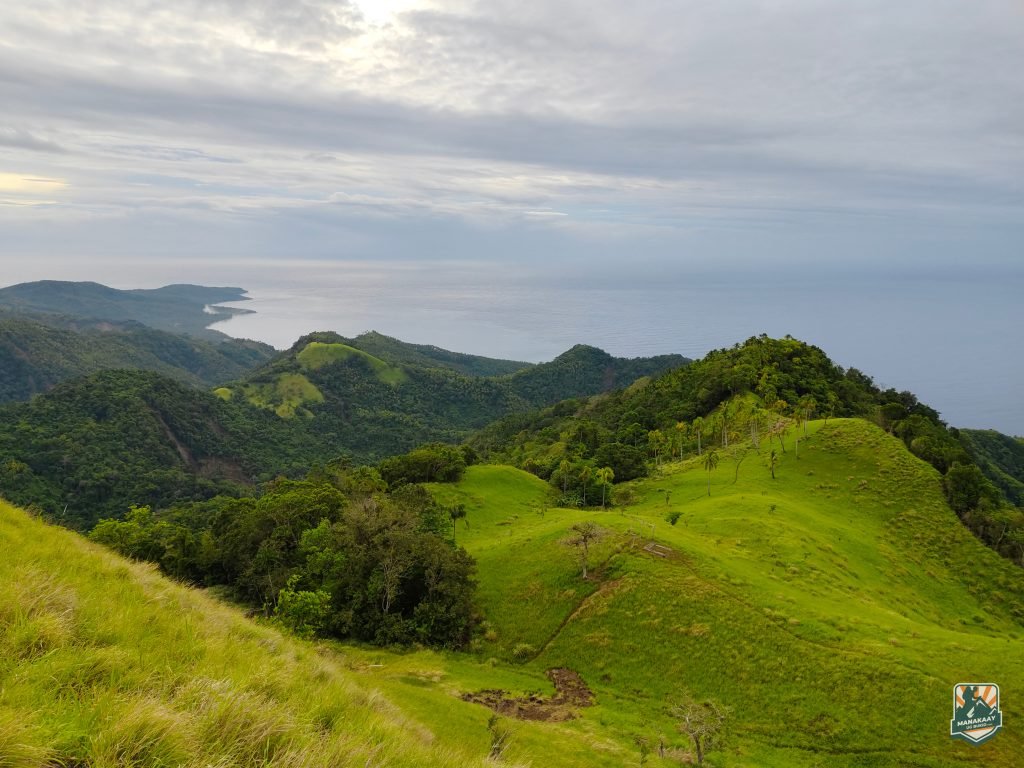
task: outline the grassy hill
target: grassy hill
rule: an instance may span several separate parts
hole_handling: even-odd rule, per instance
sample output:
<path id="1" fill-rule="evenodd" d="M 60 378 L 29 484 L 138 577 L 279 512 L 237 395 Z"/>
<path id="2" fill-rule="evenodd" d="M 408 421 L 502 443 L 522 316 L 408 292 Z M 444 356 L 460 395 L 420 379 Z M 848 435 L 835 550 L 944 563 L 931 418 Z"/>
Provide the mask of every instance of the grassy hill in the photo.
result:
<path id="1" fill-rule="evenodd" d="M 708 475 L 699 457 L 664 462 L 652 475 L 617 488 L 617 505 L 604 510 L 552 507 L 550 485 L 527 472 L 501 465 L 470 466 L 462 482 L 428 487 L 441 502 L 466 506 L 454 536 L 477 559 L 482 628 L 469 653 L 404 652 L 328 643 L 316 650 L 249 623 L 225 607 L 4 507 L 0 512 L 0 585 L 8 591 L 0 606 L 0 747 L 31 765 L 62 760 L 82 764 L 257 764 L 269 748 L 277 765 L 361 764 L 376 738 L 380 765 L 472 765 L 487 753 L 491 739 L 486 703 L 507 713 L 498 724 L 512 733 L 504 763 L 574 768 L 640 764 L 639 738 L 654 748 L 647 766 L 685 765 L 690 750 L 667 710 L 683 698 L 711 699 L 730 709 L 727 736 L 705 763 L 714 766 L 881 768 L 891 766 L 1017 766 L 1024 747 L 1024 572 L 982 545 L 962 526 L 943 496 L 941 475 L 877 426 L 855 418 L 811 422 L 796 458 L 792 442 L 771 476 L 765 456 L 739 444 L 720 450 L 721 464 Z M 967 681 L 992 681 L 1001 685 L 1004 728 L 981 748 L 949 739 L 952 685 Z M 593 521 L 604 534 L 590 552 L 590 578 L 582 580 L 575 550 L 565 544 L 574 524 Z M 562 695 L 575 674 L 591 699 Z M 292 756 L 303 748 L 333 759 Z"/>
<path id="2" fill-rule="evenodd" d="M 552 361 L 500 376 L 466 375 L 456 368 L 501 367 L 502 361 L 463 357 L 434 348 L 418 347 L 372 333 L 351 340 L 328 331 L 302 337 L 292 348 L 236 383 L 216 390 L 225 401 L 242 401 L 272 411 L 285 420 L 297 417 L 308 421 L 303 427 L 318 440 L 349 452 L 357 460 L 375 460 L 408 450 L 429 440 L 458 441 L 503 415 L 523 412 L 570 398 L 600 393 L 687 362 L 684 357 L 669 355 L 651 358 L 619 359 L 591 347 L 576 347 Z M 456 366 L 446 356 L 460 359 Z"/>
<path id="3" fill-rule="evenodd" d="M 415 365 L 423 367 L 437 367 L 449 369 L 467 376 L 499 376 L 509 374 L 532 367 L 530 363 L 484 357 L 449 351 L 432 345 L 419 345 L 401 341 L 374 331 L 370 331 L 347 341 L 348 344 L 366 352 L 375 357 L 396 365 Z"/>
<path id="4" fill-rule="evenodd" d="M 470 467 L 462 484 L 433 488 L 448 503 L 463 502 L 469 512 L 457 538 L 478 560 L 487 633 L 479 653 L 509 662 L 525 659 L 524 672 L 568 666 L 580 673 L 596 694 L 597 706 L 580 711 L 584 720 L 600 724 L 623 746 L 636 736 L 682 744 L 665 710 L 680 697 L 710 698 L 732 709 L 730 736 L 711 764 L 726 766 L 900 766 L 1017 765 L 1024 750 L 1024 731 L 1017 722 L 1024 693 L 1024 572 L 983 546 L 961 525 L 943 497 L 940 475 L 880 429 L 859 419 L 812 423 L 797 460 L 790 449 L 772 478 L 763 455 L 750 451 L 735 473 L 736 447 L 711 474 L 711 496 L 700 458 L 665 464 L 653 477 L 630 484 L 634 504 L 605 512 L 546 508 L 546 485 L 529 474 L 501 466 Z M 982 748 L 953 742 L 949 736 L 952 685 L 971 678 L 1002 685 L 1006 727 Z M 572 523 L 594 520 L 606 534 L 591 556 L 594 576 L 585 582 L 565 543 Z M 651 542 L 661 545 L 664 557 L 646 550 Z M 675 526 L 665 520 L 669 511 L 681 513 Z"/>
<path id="5" fill-rule="evenodd" d="M 237 314 L 249 313 L 250 310 L 217 306 L 220 302 L 233 302 L 245 300 L 244 289 L 232 287 L 210 287 L 180 284 L 154 289 L 119 290 L 92 282 L 74 282 L 45 280 L 0 288 L 0 307 L 22 312 L 46 313 L 109 321 L 137 321 L 150 327 L 175 333 L 182 333 L 218 341 L 227 338 L 224 334 L 208 329 L 209 324 Z"/>
<path id="6" fill-rule="evenodd" d="M 129 562 L 66 531 L 46 526 L 0 501 L 0 699 L 0 764 L 8 768 L 39 768 L 43 766 L 344 766 L 483 766 L 488 747 L 485 715 L 470 711 L 464 718 L 476 737 L 456 740 L 392 703 L 342 655 L 293 640 L 244 618 L 239 611 L 157 575 L 152 567 Z"/>
<path id="7" fill-rule="evenodd" d="M 159 372 L 184 383 L 199 387 L 208 387 L 240 377 L 277 354 L 273 348 L 257 342 L 229 339 L 217 343 L 153 329 L 135 322 L 89 322 L 61 316 L 32 315 L 27 316 L 2 311 L 0 315 L 0 403 L 27 399 L 63 381 L 107 369 L 138 369 Z"/>

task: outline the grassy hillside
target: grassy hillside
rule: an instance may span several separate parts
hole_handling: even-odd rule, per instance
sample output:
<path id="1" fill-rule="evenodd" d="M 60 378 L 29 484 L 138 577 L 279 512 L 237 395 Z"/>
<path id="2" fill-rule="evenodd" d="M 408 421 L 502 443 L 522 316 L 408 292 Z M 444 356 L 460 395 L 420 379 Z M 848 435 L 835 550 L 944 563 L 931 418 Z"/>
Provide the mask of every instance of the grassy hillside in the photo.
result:
<path id="1" fill-rule="evenodd" d="M 677 355 L 624 360 L 590 347 L 577 347 L 554 360 L 505 376 L 467 375 L 458 369 L 478 371 L 494 366 L 484 358 L 458 355 L 430 347 L 419 347 L 371 333 L 350 340 L 328 331 L 304 336 L 289 350 L 240 381 L 217 392 L 223 399 L 241 400 L 271 410 L 283 418 L 306 417 L 309 421 L 303 427 L 314 439 L 346 451 L 357 460 L 374 460 L 405 451 L 428 441 L 457 441 L 498 418 L 582 395 L 597 394 L 687 361 Z"/>
<path id="2" fill-rule="evenodd" d="M 48 313 L 111 321 L 137 321 L 150 327 L 175 333 L 183 333 L 213 340 L 224 340 L 226 335 L 207 328 L 211 323 L 251 310 L 215 306 L 221 302 L 244 301 L 244 289 L 232 287 L 210 287 L 191 285 L 171 285 L 156 289 L 119 290 L 92 282 L 73 282 L 46 280 L 0 288 L 0 306 L 17 311 Z"/>
<path id="3" fill-rule="evenodd" d="M 26 316 L 0 312 L 0 403 L 27 399 L 36 394 L 47 391 L 60 382 L 106 369 L 138 369 L 159 372 L 184 383 L 199 387 L 207 387 L 241 377 L 276 354 L 272 347 L 257 342 L 229 339 L 217 343 L 152 329 L 137 323 L 84 322 L 64 317 Z"/>
<path id="4" fill-rule="evenodd" d="M 415 365 L 423 367 L 437 367 L 449 369 L 467 376 L 497 376 L 509 374 L 532 367 L 530 363 L 484 357 L 449 351 L 432 345 L 423 345 L 413 344 L 389 337 L 374 331 L 370 331 L 348 340 L 348 344 L 392 364 L 401 365 Z"/>
<path id="5" fill-rule="evenodd" d="M 616 489 L 622 503 L 603 511 L 551 507 L 549 484 L 508 466 L 472 466 L 460 483 L 429 486 L 440 502 L 466 506 L 454 536 L 477 559 L 482 630 L 470 653 L 405 652 L 323 643 L 318 651 L 246 622 L 234 612 L 12 510 L 0 509 L 0 584 L 8 592 L 0 602 L 0 746 L 29 766 L 62 759 L 83 764 L 256 764 L 269 742 L 274 764 L 360 764 L 376 739 L 380 765 L 472 765 L 490 749 L 489 707 L 462 699 L 469 696 L 540 719 L 500 719 L 511 734 L 505 763 L 566 768 L 639 765 L 638 738 L 654 748 L 646 766 L 686 765 L 690 749 L 667 710 L 682 698 L 711 699 L 730 709 L 727 734 L 706 765 L 770 768 L 1018 765 L 1024 746 L 1024 572 L 983 546 L 959 522 L 944 500 L 939 474 L 874 424 L 846 419 L 811 423 L 796 458 L 792 427 L 774 481 L 762 455 L 734 445 L 708 477 L 699 457 L 664 462 L 654 475 Z M 1001 685 L 1004 729 L 981 748 L 954 741 L 948 736 L 952 685 L 965 681 L 992 681 Z M 583 581 L 575 551 L 565 544 L 572 525 L 590 521 L 604 533 L 590 552 L 591 577 Z M 569 669 L 593 694 L 593 705 L 560 699 L 548 671 Z M 305 762 L 287 751 L 318 750 Z"/>
<path id="6" fill-rule="evenodd" d="M 525 658 L 524 672 L 571 666 L 593 688 L 599 705 L 582 711 L 582 718 L 601 724 L 623 745 L 634 735 L 682 744 L 665 710 L 682 695 L 712 699 L 732 709 L 730 736 L 711 764 L 754 766 L 898 766 L 1017 765 L 1024 748 L 1024 730 L 1018 725 L 1024 684 L 1024 572 L 983 546 L 961 525 L 943 497 L 939 474 L 907 451 L 901 442 L 860 419 L 812 423 L 797 460 L 791 444 L 772 478 L 764 456 L 750 451 L 735 471 L 740 448 L 727 452 L 709 480 L 699 458 L 667 463 L 652 477 L 629 485 L 635 503 L 605 512 L 544 508 L 547 489 L 536 477 L 507 467 L 470 467 L 462 484 L 433 488 L 446 503 L 463 502 L 469 511 L 457 539 L 477 558 L 488 633 L 479 652 L 509 662 Z M 979 748 L 953 742 L 948 736 L 951 686 L 971 678 L 1002 685 L 1006 726 L 994 740 Z M 594 577 L 584 582 L 565 539 L 573 522 L 594 520 L 606 534 L 592 555 Z M 665 558 L 644 550 L 651 541 L 665 547 Z M 664 517 L 672 510 L 681 513 L 674 527 Z"/>
<path id="7" fill-rule="evenodd" d="M 158 576 L 151 567 L 128 562 L 61 529 L 48 527 L 0 501 L 0 689 L 0 764 L 8 768 L 37 768 L 41 766 L 361 766 L 482 766 L 488 747 L 485 716 L 462 704 L 464 724 L 478 736 L 458 742 L 386 699 L 344 656 L 290 639 L 243 618 L 238 611 Z"/>

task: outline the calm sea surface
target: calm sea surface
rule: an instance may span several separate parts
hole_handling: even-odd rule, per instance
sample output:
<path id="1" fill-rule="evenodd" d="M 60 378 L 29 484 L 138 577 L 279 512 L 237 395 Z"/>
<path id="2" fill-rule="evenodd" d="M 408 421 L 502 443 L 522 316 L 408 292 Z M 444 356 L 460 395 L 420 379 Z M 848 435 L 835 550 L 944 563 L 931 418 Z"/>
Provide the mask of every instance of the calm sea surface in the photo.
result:
<path id="1" fill-rule="evenodd" d="M 1024 268 L 992 274 L 965 263 L 961 274 L 828 274 L 811 270 L 753 273 L 735 268 L 688 274 L 683 266 L 628 265 L 617 274 L 595 268 L 472 263 L 265 262 L 191 259 L 123 261 L 6 259 L 0 281 L 5 284 L 42 279 L 93 280 L 120 288 L 151 287 L 177 282 L 243 286 L 252 299 L 238 304 L 256 312 L 217 325 L 227 334 L 258 339 L 286 349 L 301 335 L 316 330 L 333 330 L 349 337 L 371 329 L 409 341 L 491 356 L 534 361 L 548 360 L 577 343 L 593 344 L 621 357 L 676 352 L 693 358 L 761 333 L 794 336 L 820 346 L 840 365 L 862 369 L 880 384 L 913 391 L 952 424 L 1024 435 Z"/>
<path id="2" fill-rule="evenodd" d="M 1024 280 L 1020 275 L 980 276 L 863 275 L 855 276 L 687 276 L 650 273 L 593 279 L 570 273 L 515 272 L 498 265 L 307 263 L 289 268 L 251 271 L 241 280 L 253 300 L 239 304 L 257 312 L 216 325 L 230 335 L 260 339 L 282 348 L 310 330 L 334 330 L 349 336 L 371 329 L 409 341 L 491 356 L 534 361 L 548 360 L 576 343 L 592 344 L 620 356 L 636 356 L 676 352 L 693 358 L 764 332 L 772 336 L 791 335 L 820 346 L 840 365 L 862 369 L 881 385 L 911 390 L 956 426 L 990 428 L 1024 436 L 1024 310 L 1021 303 Z"/>

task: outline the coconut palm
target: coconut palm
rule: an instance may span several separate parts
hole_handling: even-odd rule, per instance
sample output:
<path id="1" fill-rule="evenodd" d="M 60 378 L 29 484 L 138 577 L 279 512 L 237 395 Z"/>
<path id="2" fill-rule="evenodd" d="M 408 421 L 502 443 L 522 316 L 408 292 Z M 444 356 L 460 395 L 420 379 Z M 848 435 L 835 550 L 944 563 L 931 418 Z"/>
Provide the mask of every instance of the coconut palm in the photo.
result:
<path id="1" fill-rule="evenodd" d="M 606 466 L 597 470 L 596 475 L 602 486 L 602 499 L 601 504 L 603 510 L 606 505 L 606 493 L 607 489 L 611 484 L 614 479 L 614 472 L 611 467 Z"/>
<path id="2" fill-rule="evenodd" d="M 717 452 L 712 450 L 704 457 L 704 467 L 708 473 L 708 480 L 707 491 L 709 497 L 711 494 L 711 473 L 718 466 L 719 460 Z"/>
<path id="3" fill-rule="evenodd" d="M 702 451 L 701 442 L 702 434 L 705 427 L 705 423 L 703 417 L 697 417 L 692 422 L 691 428 L 697 437 L 698 443 L 698 455 L 701 455 Z"/>

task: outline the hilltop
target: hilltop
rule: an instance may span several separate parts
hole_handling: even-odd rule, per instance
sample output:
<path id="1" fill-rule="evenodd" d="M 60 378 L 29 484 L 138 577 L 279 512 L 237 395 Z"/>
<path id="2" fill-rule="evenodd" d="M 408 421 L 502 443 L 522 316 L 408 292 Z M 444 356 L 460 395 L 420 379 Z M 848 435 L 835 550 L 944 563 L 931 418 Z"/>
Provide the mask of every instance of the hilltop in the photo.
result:
<path id="1" fill-rule="evenodd" d="M 211 287 L 183 284 L 166 286 L 156 289 L 115 289 L 93 282 L 75 282 L 44 280 L 0 288 L 0 307 L 20 312 L 43 313 L 106 321 L 135 321 L 156 329 L 219 341 L 226 339 L 226 335 L 207 327 L 213 323 L 251 310 L 218 306 L 221 302 L 234 302 L 246 300 L 244 289 L 235 287 Z"/>
<path id="2" fill-rule="evenodd" d="M 960 678 L 1001 681 L 1004 692 L 1024 688 L 1024 571 L 986 548 L 965 529 L 945 501 L 940 474 L 875 425 L 856 419 L 810 421 L 797 459 L 791 441 L 803 429 L 793 425 L 784 437 L 791 445 L 771 475 L 767 445 L 757 454 L 747 442 L 719 450 L 720 464 L 708 473 L 700 456 L 665 461 L 650 477 L 617 488 L 622 504 L 605 512 L 551 507 L 548 485 L 528 473 L 502 466 L 470 467 L 460 484 L 431 487 L 444 502 L 465 504 L 467 526 L 459 525 L 458 540 L 477 558 L 487 631 L 478 651 L 536 672 L 566 666 L 578 672 L 594 692 L 598 706 L 580 711 L 584 721 L 604 724 L 622 746 L 635 737 L 681 743 L 666 709 L 680 698 L 711 699 L 732 709 L 727 745 L 711 763 L 722 766 L 895 766 L 1016 765 L 1024 746 L 1024 731 L 1007 716 L 1005 730 L 981 750 L 949 739 L 950 689 Z M 582 579 L 567 540 L 572 524 L 592 520 L 604 533 L 591 554 L 592 578 Z"/>

